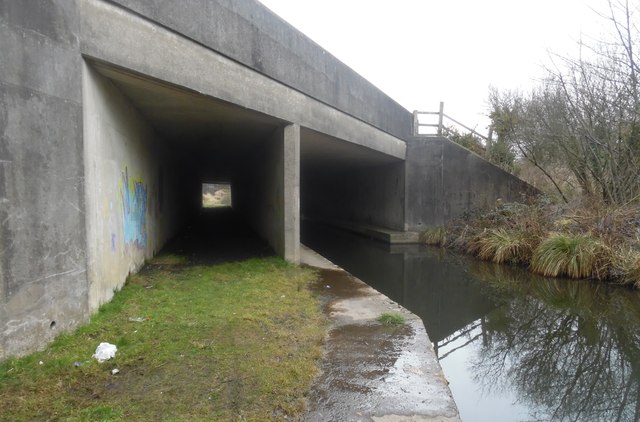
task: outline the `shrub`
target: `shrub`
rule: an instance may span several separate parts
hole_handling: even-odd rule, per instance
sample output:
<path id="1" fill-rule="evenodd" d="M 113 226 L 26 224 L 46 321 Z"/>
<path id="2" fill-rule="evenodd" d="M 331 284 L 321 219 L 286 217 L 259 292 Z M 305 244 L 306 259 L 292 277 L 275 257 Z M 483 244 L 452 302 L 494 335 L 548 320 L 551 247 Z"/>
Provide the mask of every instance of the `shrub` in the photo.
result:
<path id="1" fill-rule="evenodd" d="M 525 233 L 518 231 L 507 230 L 499 228 L 495 229 L 485 230 L 471 240 L 468 245 L 468 251 L 482 259 L 492 261 L 496 263 L 521 263 L 528 262 L 531 256 L 532 246 L 532 241 Z"/>
<path id="2" fill-rule="evenodd" d="M 604 243 L 588 235 L 581 235 L 552 233 L 549 237 L 543 240 L 533 253 L 531 264 L 532 271 L 550 277 L 566 276 L 573 278 L 604 278 L 611 263 L 611 251 Z"/>

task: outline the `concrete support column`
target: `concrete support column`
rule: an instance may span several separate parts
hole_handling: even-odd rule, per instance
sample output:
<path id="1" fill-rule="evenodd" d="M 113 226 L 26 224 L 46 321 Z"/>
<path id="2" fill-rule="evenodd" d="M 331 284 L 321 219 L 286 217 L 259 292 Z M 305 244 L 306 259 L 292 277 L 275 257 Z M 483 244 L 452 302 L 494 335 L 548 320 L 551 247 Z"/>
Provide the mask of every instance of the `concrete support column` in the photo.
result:
<path id="1" fill-rule="evenodd" d="M 283 245 L 284 249 L 282 254 L 287 261 L 295 263 L 299 263 L 300 259 L 300 126 L 295 123 L 284 128 L 283 135 L 283 174 L 284 178 L 283 183 L 283 224 L 284 238 Z"/>
<path id="2" fill-rule="evenodd" d="M 234 209 L 243 215 L 256 232 L 269 243 L 277 254 L 292 263 L 298 263 L 300 256 L 300 202 L 299 198 L 300 182 L 300 127 L 297 123 L 276 129 L 261 145 L 245 157 L 246 169 L 234 183 Z"/>

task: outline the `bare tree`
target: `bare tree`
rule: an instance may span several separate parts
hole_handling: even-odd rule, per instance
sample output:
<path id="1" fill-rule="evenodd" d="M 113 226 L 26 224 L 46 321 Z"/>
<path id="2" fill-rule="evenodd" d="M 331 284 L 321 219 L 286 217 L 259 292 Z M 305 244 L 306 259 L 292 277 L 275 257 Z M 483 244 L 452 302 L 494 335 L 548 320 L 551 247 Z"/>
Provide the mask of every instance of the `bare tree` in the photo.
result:
<path id="1" fill-rule="evenodd" d="M 559 161 L 572 172 L 584 195 L 593 198 L 598 197 L 607 203 L 624 204 L 640 198 L 640 107 L 638 81 L 640 59 L 637 50 L 640 39 L 640 31 L 635 21 L 640 21 L 640 0 L 631 5 L 628 0 L 610 0 L 608 14 L 602 16 L 612 23 L 612 37 L 608 40 L 580 42 L 578 58 L 556 56 L 552 67 L 539 87 L 528 94 L 492 92 L 490 98 L 492 109 L 491 117 L 498 137 L 506 140 L 524 159 L 528 160 L 546 175 L 566 202 L 566 195 L 548 169 Z"/>

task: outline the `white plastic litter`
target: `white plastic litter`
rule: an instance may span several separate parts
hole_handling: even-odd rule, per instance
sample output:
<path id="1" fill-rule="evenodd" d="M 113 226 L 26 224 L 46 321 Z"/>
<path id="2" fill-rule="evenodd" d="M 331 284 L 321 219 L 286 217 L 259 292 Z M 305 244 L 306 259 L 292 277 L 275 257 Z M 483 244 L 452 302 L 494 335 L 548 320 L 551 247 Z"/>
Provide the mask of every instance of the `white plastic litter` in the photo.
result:
<path id="1" fill-rule="evenodd" d="M 94 357 L 99 362 L 103 362 L 110 359 L 114 357 L 117 351 L 117 347 L 111 343 L 101 342 L 97 348 L 95 352 L 92 357 Z"/>

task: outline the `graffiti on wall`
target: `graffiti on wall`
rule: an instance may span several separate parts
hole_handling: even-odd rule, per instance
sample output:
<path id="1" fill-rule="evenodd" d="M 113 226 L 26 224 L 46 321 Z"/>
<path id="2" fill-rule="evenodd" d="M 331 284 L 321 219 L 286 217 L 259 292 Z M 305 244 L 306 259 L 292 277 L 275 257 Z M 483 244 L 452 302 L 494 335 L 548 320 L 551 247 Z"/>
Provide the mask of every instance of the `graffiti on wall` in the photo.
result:
<path id="1" fill-rule="evenodd" d="M 147 188 L 142 179 L 136 179 L 129 176 L 128 170 L 125 166 L 125 170 L 121 173 L 120 190 L 123 213 L 123 231 L 125 244 L 129 245 L 133 245 L 141 249 L 146 248 L 147 242 L 147 229 L 146 224 L 147 202 Z"/>

